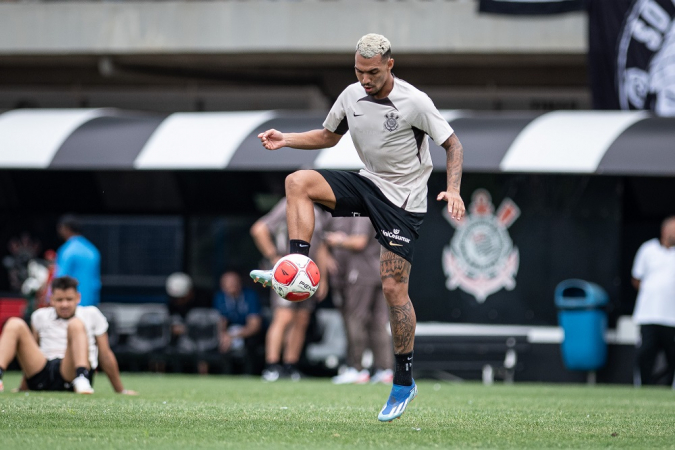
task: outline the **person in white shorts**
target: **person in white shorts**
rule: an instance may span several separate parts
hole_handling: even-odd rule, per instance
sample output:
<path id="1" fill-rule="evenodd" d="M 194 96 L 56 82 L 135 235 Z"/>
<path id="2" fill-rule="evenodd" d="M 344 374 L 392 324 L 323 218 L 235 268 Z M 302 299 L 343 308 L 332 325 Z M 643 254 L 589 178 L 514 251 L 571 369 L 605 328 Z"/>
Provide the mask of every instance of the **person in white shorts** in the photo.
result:
<path id="1" fill-rule="evenodd" d="M 354 69 L 358 82 L 349 86 L 341 93 L 320 129 L 299 133 L 285 133 L 272 129 L 259 134 L 263 146 L 269 150 L 287 147 L 302 149 L 321 149 L 335 146 L 348 130 L 365 168 L 358 173 L 335 170 L 301 170 L 287 176 L 285 187 L 288 200 L 287 220 L 290 238 L 290 252 L 306 254 L 314 229 L 313 203 L 317 203 L 334 216 L 368 216 L 377 232 L 377 239 L 381 245 L 380 272 L 384 294 L 388 304 L 395 358 L 394 380 L 391 395 L 378 416 L 379 421 L 390 421 L 400 416 L 418 392 L 412 376 L 412 357 L 416 318 L 408 293 L 408 284 L 415 241 L 427 207 L 427 183 L 433 167 L 427 135 L 446 150 L 447 189 L 437 194 L 437 201 L 448 201 L 448 211 L 454 219 L 460 220 L 466 210 L 460 194 L 463 156 L 463 149 L 455 133 L 427 95 L 393 74 L 394 61 L 389 40 L 379 34 L 367 34 L 356 45 Z M 267 286 L 272 275 L 255 272 L 251 276 Z"/>
<path id="2" fill-rule="evenodd" d="M 0 337 L 0 391 L 3 391 L 2 376 L 3 372 L 16 356 L 23 372 L 24 378 L 20 389 L 25 390 L 50 391 L 73 391 L 80 394 L 90 394 L 94 392 L 92 385 L 94 372 L 100 364 L 101 368 L 107 375 L 116 393 L 133 395 L 137 393 L 124 389 L 120 376 L 117 361 L 109 345 L 107 336 L 108 322 L 98 308 L 94 306 L 79 307 L 80 295 L 77 289 L 79 283 L 73 278 L 65 276 L 52 279 L 50 307 L 38 309 L 31 316 L 31 329 L 21 318 L 12 318 L 7 321 Z"/>

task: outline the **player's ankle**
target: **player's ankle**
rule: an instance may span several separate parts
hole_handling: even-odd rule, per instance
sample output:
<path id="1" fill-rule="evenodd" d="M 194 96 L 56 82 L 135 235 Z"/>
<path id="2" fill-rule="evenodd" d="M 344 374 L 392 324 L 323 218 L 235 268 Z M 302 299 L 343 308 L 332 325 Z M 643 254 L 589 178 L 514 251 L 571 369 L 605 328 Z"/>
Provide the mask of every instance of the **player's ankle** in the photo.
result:
<path id="1" fill-rule="evenodd" d="M 85 367 L 79 367 L 77 368 L 76 369 L 76 377 L 83 376 L 86 378 L 88 378 L 89 374 L 89 370 Z"/>
<path id="2" fill-rule="evenodd" d="M 305 256 L 309 256 L 310 244 L 303 240 L 295 239 L 291 239 L 290 242 L 289 249 L 291 254 L 301 254 Z"/>
<path id="3" fill-rule="evenodd" d="M 410 386 L 413 384 L 412 373 L 412 368 L 413 352 L 402 354 L 395 354 L 395 369 L 393 383 L 394 384 L 402 386 Z"/>

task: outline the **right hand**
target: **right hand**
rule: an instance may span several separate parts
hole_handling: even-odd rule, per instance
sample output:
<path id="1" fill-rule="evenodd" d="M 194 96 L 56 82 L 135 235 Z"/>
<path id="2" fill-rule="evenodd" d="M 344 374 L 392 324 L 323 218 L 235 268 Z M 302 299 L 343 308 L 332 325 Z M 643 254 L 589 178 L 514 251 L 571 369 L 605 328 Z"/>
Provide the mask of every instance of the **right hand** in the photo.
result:
<path id="1" fill-rule="evenodd" d="M 271 129 L 257 135 L 261 140 L 262 144 L 266 149 L 271 150 L 275 150 L 286 146 L 286 142 L 282 133 L 274 129 Z"/>
<path id="2" fill-rule="evenodd" d="M 221 353 L 225 353 L 229 351 L 232 343 L 232 337 L 226 332 L 222 332 L 220 336 L 219 345 L 219 350 Z"/>

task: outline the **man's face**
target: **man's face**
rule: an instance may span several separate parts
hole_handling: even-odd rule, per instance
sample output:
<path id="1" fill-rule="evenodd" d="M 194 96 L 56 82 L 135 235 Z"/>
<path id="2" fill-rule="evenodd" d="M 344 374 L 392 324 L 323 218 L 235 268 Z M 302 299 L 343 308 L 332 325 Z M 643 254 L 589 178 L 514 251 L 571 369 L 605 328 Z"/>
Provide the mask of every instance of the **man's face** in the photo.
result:
<path id="1" fill-rule="evenodd" d="M 70 288 L 68 289 L 56 289 L 52 291 L 51 304 L 55 309 L 58 317 L 64 319 L 72 318 L 75 313 L 76 308 L 80 301 L 80 294 L 75 288 Z"/>
<path id="2" fill-rule="evenodd" d="M 669 248 L 671 247 L 675 247 L 675 220 L 670 220 L 666 222 L 662 228 L 661 235 L 661 240 L 663 245 Z"/>
<path id="3" fill-rule="evenodd" d="M 355 62 L 355 72 L 358 80 L 368 95 L 376 96 L 380 91 L 388 80 L 394 63 L 394 59 L 390 58 L 383 61 L 381 55 L 377 55 L 369 59 L 362 56 L 356 51 Z"/>
<path id="4" fill-rule="evenodd" d="M 239 278 L 236 274 L 232 273 L 227 273 L 222 276 L 221 281 L 221 288 L 224 292 L 233 297 L 238 296 L 241 290 L 241 283 Z"/>
<path id="5" fill-rule="evenodd" d="M 57 233 L 61 239 L 66 240 L 68 239 L 69 235 L 68 231 L 69 231 L 67 227 L 63 225 L 58 225 L 57 228 Z"/>

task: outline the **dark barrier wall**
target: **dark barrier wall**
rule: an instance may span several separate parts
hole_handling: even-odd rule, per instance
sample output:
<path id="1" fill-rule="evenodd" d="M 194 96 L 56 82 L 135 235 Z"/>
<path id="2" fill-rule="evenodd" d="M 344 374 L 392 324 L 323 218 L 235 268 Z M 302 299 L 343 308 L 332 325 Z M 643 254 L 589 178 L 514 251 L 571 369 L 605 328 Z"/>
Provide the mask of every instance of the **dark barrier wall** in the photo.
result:
<path id="1" fill-rule="evenodd" d="M 462 193 L 468 207 L 472 206 L 472 195 L 480 191 L 489 202 L 482 205 L 484 214 L 468 228 L 455 228 L 442 213 L 445 206 L 435 201 L 436 194 L 445 187 L 445 174 L 433 173 L 429 183 L 429 209 L 416 250 L 410 289 L 419 320 L 467 323 L 553 325 L 557 323 L 552 294 L 558 281 L 576 277 L 597 283 L 609 292 L 610 325 L 618 315 L 631 314 L 636 293 L 630 284 L 630 268 L 638 246 L 643 242 L 658 235 L 660 222 L 667 215 L 675 213 L 675 178 L 663 177 L 630 177 L 563 175 L 466 173 L 463 178 Z M 54 226 L 59 215 L 68 211 L 105 219 L 121 217 L 180 218 L 183 231 L 183 269 L 191 273 L 203 289 L 215 288 L 218 275 L 228 267 L 244 271 L 261 259 L 247 232 L 250 225 L 283 195 L 284 172 L 172 171 L 99 171 L 1 170 L 0 175 L 0 259 L 8 255 L 8 241 L 24 232 L 41 242 L 41 251 L 61 245 Z M 472 269 L 456 280 L 457 286 L 450 290 L 443 263 Z M 103 295 L 140 291 L 136 288 L 104 286 Z M 12 290 L 5 270 L 0 268 L 0 293 Z M 455 254 L 449 250 L 454 236 L 462 234 L 464 239 L 455 241 Z M 482 283 L 472 283 L 471 276 L 484 275 Z M 157 283 L 154 294 L 162 293 L 161 283 Z M 482 289 L 481 303 L 475 291 Z M 517 272 L 513 259 L 517 249 Z M 506 262 L 505 269 L 494 261 Z M 148 272 L 154 275 L 158 272 L 148 267 Z"/>
<path id="2" fill-rule="evenodd" d="M 553 291 L 558 282 L 570 278 L 581 278 L 598 283 L 615 299 L 619 297 L 619 270 L 621 230 L 621 180 L 616 178 L 563 175 L 487 175 L 473 174 L 463 177 L 462 194 L 467 205 L 468 229 L 454 228 L 443 213 L 443 205 L 432 199 L 443 188 L 444 178 L 435 174 L 430 183 L 430 205 L 415 254 L 410 290 L 419 321 L 436 321 L 503 324 L 556 325 L 557 321 L 553 300 Z M 492 203 L 482 215 L 471 211 L 472 195 L 480 190 L 489 195 Z M 443 270 L 444 255 L 455 258 L 454 270 L 462 273 L 455 289 L 445 287 L 450 276 Z M 511 209 L 521 212 L 513 221 L 500 221 L 496 214 L 502 204 L 508 205 L 509 198 L 512 202 Z M 458 250 L 454 254 L 448 250 L 452 242 Z M 494 213 L 489 212 L 490 206 L 494 207 Z M 471 220 L 480 215 L 482 220 Z"/>

